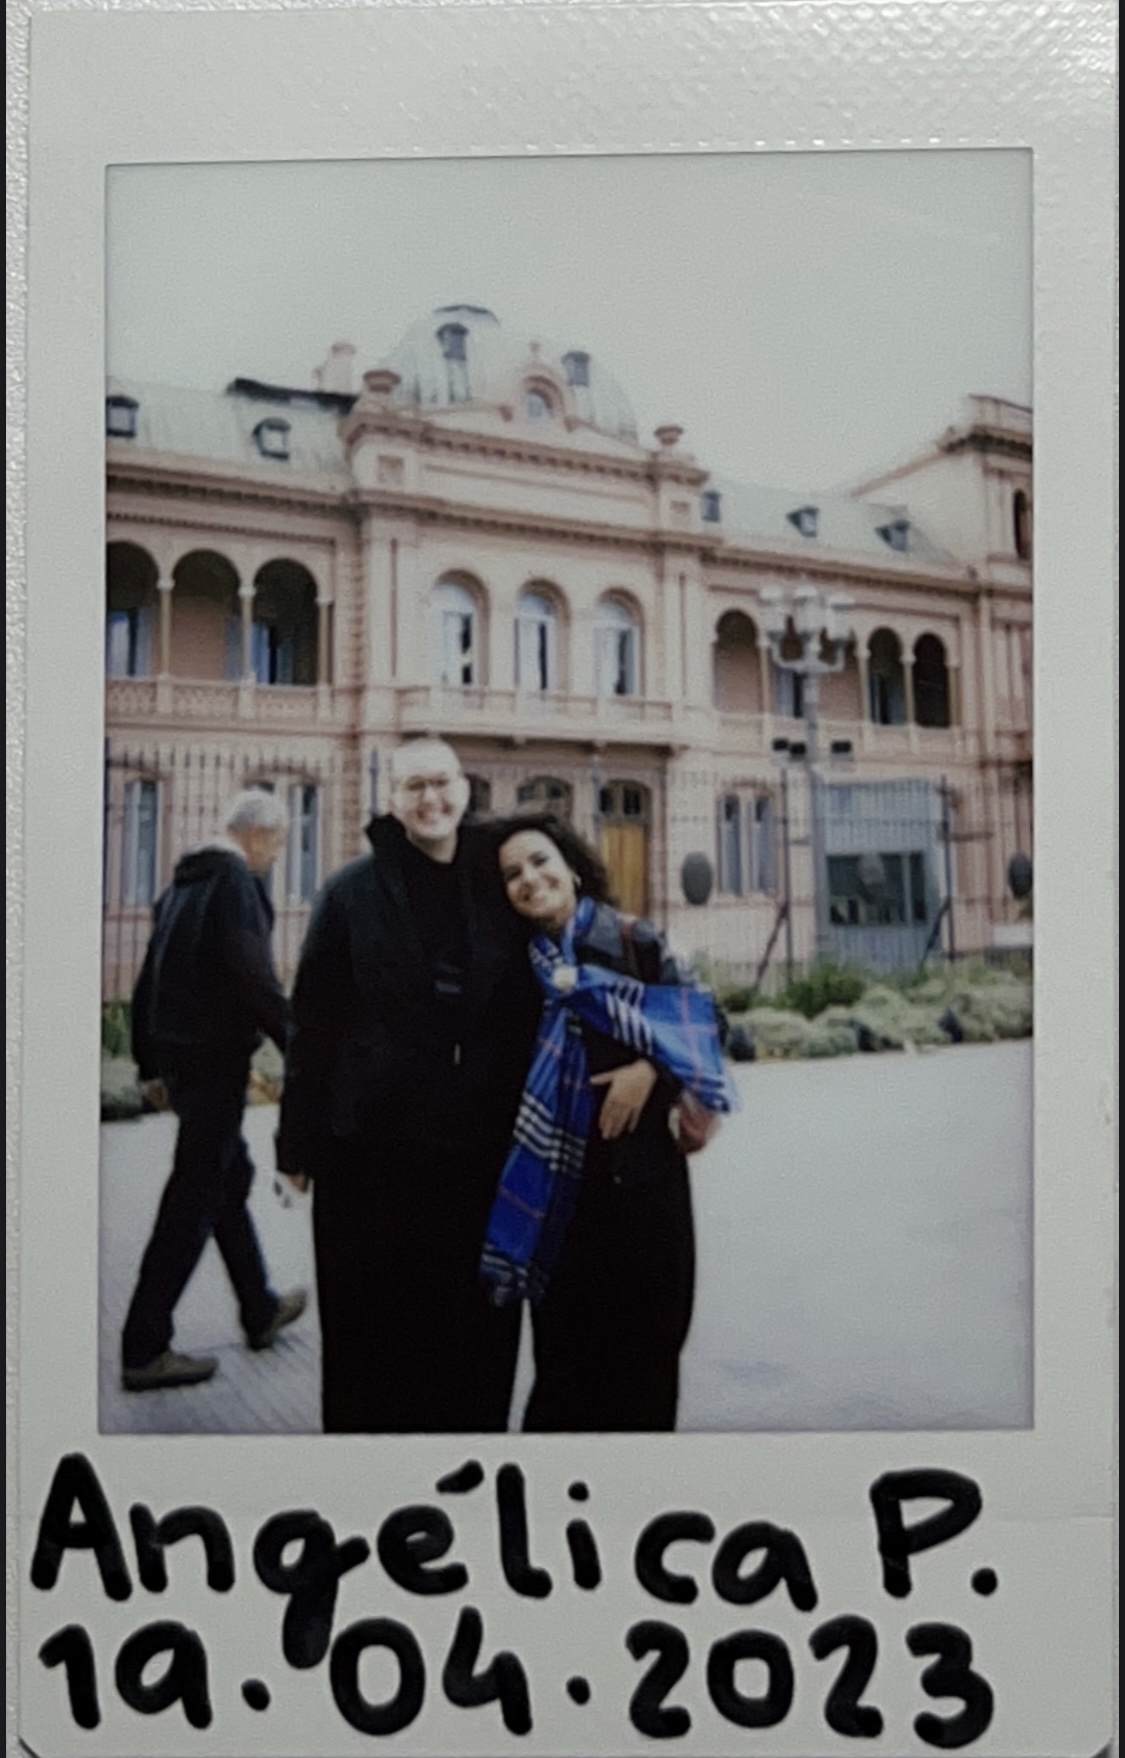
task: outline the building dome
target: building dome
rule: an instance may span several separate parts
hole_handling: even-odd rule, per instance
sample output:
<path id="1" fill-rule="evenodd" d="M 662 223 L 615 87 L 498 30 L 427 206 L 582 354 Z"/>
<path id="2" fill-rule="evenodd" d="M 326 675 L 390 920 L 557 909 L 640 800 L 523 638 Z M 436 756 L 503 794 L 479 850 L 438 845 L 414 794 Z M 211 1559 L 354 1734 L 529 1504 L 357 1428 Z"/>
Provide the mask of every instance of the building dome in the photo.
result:
<path id="1" fill-rule="evenodd" d="M 442 305 L 413 325 L 379 365 L 396 373 L 401 381 L 394 394 L 395 403 L 437 410 L 465 404 L 503 409 L 530 422 L 561 413 L 625 441 L 637 442 L 637 427 L 633 410 L 616 381 L 584 348 L 574 342 L 558 346 L 555 342 L 506 331 L 492 311 L 474 304 Z"/>

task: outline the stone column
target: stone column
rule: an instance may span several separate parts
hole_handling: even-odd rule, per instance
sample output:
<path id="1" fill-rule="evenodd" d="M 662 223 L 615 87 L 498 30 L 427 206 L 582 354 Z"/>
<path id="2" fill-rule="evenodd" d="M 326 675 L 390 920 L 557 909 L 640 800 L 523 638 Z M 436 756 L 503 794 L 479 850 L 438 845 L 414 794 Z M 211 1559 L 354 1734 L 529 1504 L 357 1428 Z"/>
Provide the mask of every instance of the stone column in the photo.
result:
<path id="1" fill-rule="evenodd" d="M 157 580 L 157 589 L 159 597 L 159 628 L 158 633 L 159 651 L 158 676 L 167 678 L 171 675 L 172 599 L 174 584 L 173 579 L 162 576 Z"/>
<path id="2" fill-rule="evenodd" d="M 156 710 L 158 714 L 169 714 L 173 709 L 173 686 L 171 674 L 172 604 L 174 581 L 170 576 L 160 575 L 157 582 L 159 608 L 158 639 L 158 657 L 156 681 Z"/>
<path id="3" fill-rule="evenodd" d="M 1008 660 L 1012 729 L 1021 732 L 1026 729 L 1027 723 L 1025 682 L 1023 673 L 1021 643 L 1021 630 L 1019 624 L 1013 623 L 1008 627 Z"/>
<path id="4" fill-rule="evenodd" d="M 318 597 L 316 602 L 318 615 L 317 654 L 316 712 L 318 720 L 331 720 L 333 708 L 331 679 L 333 675 L 331 647 L 332 631 L 332 599 Z"/>
<path id="5" fill-rule="evenodd" d="M 772 688 L 772 676 L 773 666 L 768 641 L 760 632 L 758 645 L 762 709 L 762 714 L 768 718 L 773 714 Z"/>
<path id="6" fill-rule="evenodd" d="M 992 755 L 996 746 L 996 701 L 994 635 L 991 598 L 987 592 L 982 592 L 978 601 L 977 633 L 979 646 L 978 665 L 980 682 L 979 715 L 982 753 Z"/>
<path id="7" fill-rule="evenodd" d="M 870 696 L 868 653 L 867 646 L 857 639 L 856 650 L 857 675 L 860 700 L 859 714 L 860 726 L 860 744 L 862 749 L 869 749 L 871 742 Z"/>
<path id="8" fill-rule="evenodd" d="M 946 659 L 949 720 L 951 728 L 960 728 L 963 714 L 962 699 L 961 666 L 959 659 Z"/>
<path id="9" fill-rule="evenodd" d="M 251 583 L 239 586 L 238 594 L 241 616 L 241 674 L 238 686 L 238 712 L 240 717 L 249 717 L 253 714 L 256 682 L 253 670 L 253 609 L 255 589 Z"/>
<path id="10" fill-rule="evenodd" d="M 329 686 L 332 675 L 330 645 L 331 637 L 331 620 L 332 600 L 324 598 L 317 598 L 318 623 L 317 646 L 317 686 Z"/>
<path id="11" fill-rule="evenodd" d="M 244 584 L 238 590 L 241 618 L 241 682 L 246 683 L 254 682 L 253 661 L 253 608 L 256 588 L 251 584 Z"/>
<path id="12" fill-rule="evenodd" d="M 917 746 L 917 731 L 914 683 L 914 664 L 912 656 L 904 656 L 902 661 L 903 675 L 904 707 L 909 749 L 914 750 Z"/>

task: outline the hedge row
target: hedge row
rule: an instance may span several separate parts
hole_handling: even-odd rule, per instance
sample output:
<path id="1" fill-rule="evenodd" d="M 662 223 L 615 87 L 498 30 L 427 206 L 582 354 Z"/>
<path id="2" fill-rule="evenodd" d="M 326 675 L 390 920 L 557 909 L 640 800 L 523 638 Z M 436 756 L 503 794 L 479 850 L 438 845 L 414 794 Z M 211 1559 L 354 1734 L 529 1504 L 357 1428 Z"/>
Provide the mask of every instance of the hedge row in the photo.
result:
<path id="1" fill-rule="evenodd" d="M 759 1057 L 791 1060 L 957 1043 L 983 1043 L 1031 1036 L 1033 1024 L 1032 985 L 1010 974 L 972 966 L 930 973 L 901 985 L 870 981 L 849 1001 L 834 1001 L 810 1017 L 784 993 L 771 1003 L 729 1012 L 735 1053 L 746 1059 Z"/>
<path id="2" fill-rule="evenodd" d="M 981 1043 L 1028 1037 L 1033 1030 L 1031 982 L 975 961 L 963 965 L 879 982 L 850 966 L 814 966 L 812 970 L 767 1004 L 753 1005 L 749 990 L 721 986 L 717 993 L 735 1032 L 731 1050 L 742 1059 L 767 1058 L 793 1060 L 956 1043 Z M 128 1057 L 128 1005 L 111 1003 L 103 1015 L 101 1086 L 101 1116 L 106 1121 L 138 1117 L 145 1109 L 134 1064 Z M 251 1103 L 277 1103 L 284 1071 L 280 1053 L 268 1040 L 253 1058 L 248 1098 Z"/>

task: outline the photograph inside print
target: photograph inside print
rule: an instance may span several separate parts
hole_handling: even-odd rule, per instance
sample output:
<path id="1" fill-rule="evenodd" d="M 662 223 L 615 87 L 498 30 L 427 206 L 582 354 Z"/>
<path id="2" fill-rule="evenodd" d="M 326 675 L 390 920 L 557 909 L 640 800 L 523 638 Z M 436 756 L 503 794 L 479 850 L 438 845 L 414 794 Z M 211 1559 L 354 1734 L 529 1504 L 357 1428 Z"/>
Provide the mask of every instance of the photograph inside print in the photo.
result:
<path id="1" fill-rule="evenodd" d="M 991 1430 L 1032 1426 L 1032 633 L 1031 162 L 1018 150 L 132 166 L 109 175 L 106 431 L 105 819 L 100 1237 L 100 1427 L 110 1433 Z M 650 991 L 694 984 L 719 1002 L 692 1015 L 733 1105 L 707 1144 L 685 1155 L 696 1027 L 649 1027 Z M 483 1275 L 518 1114 L 532 1241 L 509 1284 Z M 604 1012 L 627 978 L 649 1038 L 631 1040 Z M 574 1079 L 535 1089 L 552 1055 Z"/>

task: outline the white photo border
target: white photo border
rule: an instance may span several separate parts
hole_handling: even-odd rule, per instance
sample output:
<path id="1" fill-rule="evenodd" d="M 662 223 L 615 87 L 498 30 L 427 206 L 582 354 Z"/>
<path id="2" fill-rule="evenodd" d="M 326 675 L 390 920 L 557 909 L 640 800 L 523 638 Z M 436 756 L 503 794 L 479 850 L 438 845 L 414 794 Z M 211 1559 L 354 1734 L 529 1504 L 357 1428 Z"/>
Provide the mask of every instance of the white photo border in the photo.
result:
<path id="1" fill-rule="evenodd" d="M 560 1531 L 566 1483 L 589 1478 L 606 1546 L 644 1508 L 708 1507 L 721 1533 L 743 1519 L 769 1518 L 809 1536 L 836 1589 L 832 1609 L 907 1614 L 878 1597 L 865 1490 L 879 1473 L 924 1464 L 971 1474 L 986 1490 L 989 1554 L 931 1566 L 948 1602 L 954 1593 L 1013 1696 L 973 1751 L 1001 1758 L 1088 1758 L 1111 1737 L 1114 1376 L 1115 826 L 1116 627 L 1114 251 L 1116 7 L 1105 0 L 1050 6 L 1023 0 L 788 0 L 788 4 L 400 5 L 283 10 L 40 11 L 32 18 L 27 252 L 26 601 L 9 604 L 9 669 L 26 634 L 26 691 L 9 722 L 8 780 L 24 808 L 7 874 L 23 1050 L 8 1153 L 21 1161 L 7 1239 L 20 1290 L 7 1330 L 18 1400 L 21 1582 L 50 1475 L 60 1456 L 81 1450 L 96 1462 L 121 1518 L 129 1501 L 193 1502 L 203 1482 L 238 1536 L 283 1506 L 321 1506 L 342 1532 L 432 1493 L 435 1479 L 471 1453 L 488 1467 L 516 1458 L 550 1496 Z M 320 1438 L 99 1438 L 96 1412 L 98 948 L 100 944 L 105 180 L 108 166 L 139 162 L 906 149 L 1021 147 L 1034 153 L 1036 586 L 1035 1429 L 1024 1434 L 677 1436 L 638 1443 L 601 1439 L 337 1442 Z M 46 1633 L 74 1615 L 122 1633 L 142 1620 L 79 1586 L 63 1608 L 23 1585 L 23 1739 L 39 1754 L 139 1755 L 263 1753 L 319 1758 L 365 1748 L 343 1723 L 308 1720 L 297 1677 L 286 1717 L 219 1719 L 209 1734 L 119 1717 L 80 1737 L 34 1653 Z M 518 1750 L 574 1758 L 652 1749 L 618 1713 L 638 1668 L 625 1657 L 604 1664 L 616 1717 L 580 1720 L 562 1701 Z M 426 1722 L 386 1744 L 392 1752 L 489 1754 L 493 1727 L 465 1714 Z M 617 1646 L 628 1619 L 662 1614 L 628 1585 L 591 1604 L 586 1626 Z M 678 1748 L 694 1758 L 745 1751 L 745 1733 L 704 1714 Z M 1009 1593 L 971 1603 L 964 1586 L 968 1562 L 994 1562 Z M 754 1751 L 807 1756 L 810 1723 L 780 1727 Z M 484 1607 L 511 1643 L 522 1627 L 497 1580 Z M 905 1716 L 919 1705 L 916 1667 L 881 1698 Z M 238 1619 L 199 1596 L 198 1618 L 240 1642 Z M 732 1612 L 698 1608 L 700 1636 L 732 1627 Z M 278 1621 L 257 1596 L 263 1643 Z M 855 1747 L 823 1734 L 821 1758 Z M 908 1733 L 896 1758 L 929 1749 Z"/>

